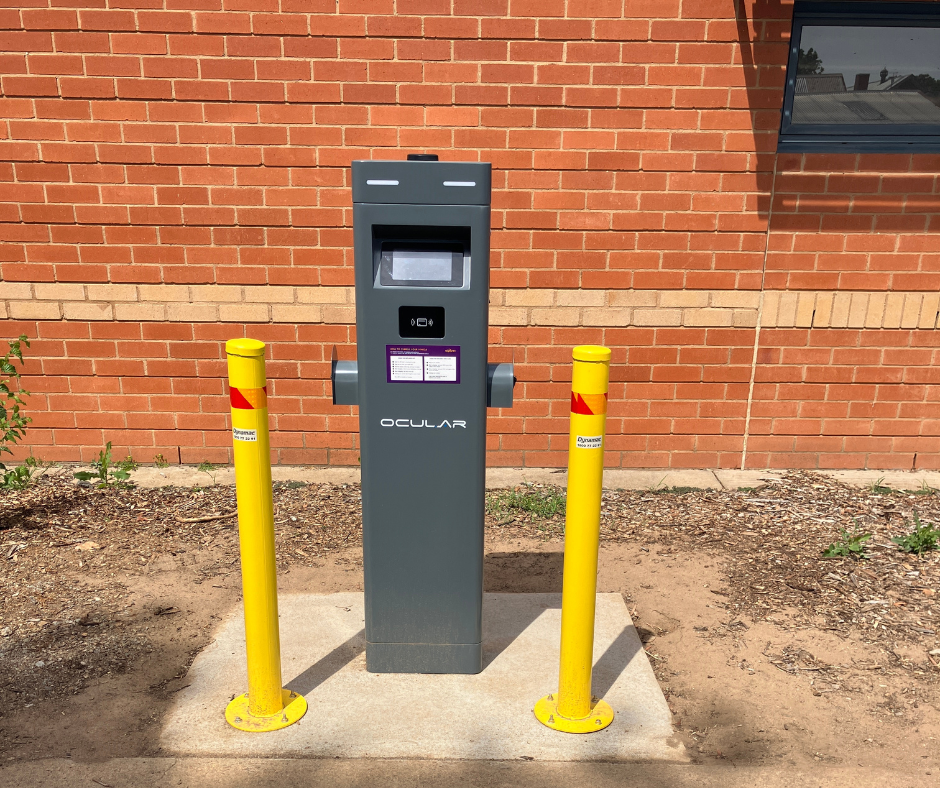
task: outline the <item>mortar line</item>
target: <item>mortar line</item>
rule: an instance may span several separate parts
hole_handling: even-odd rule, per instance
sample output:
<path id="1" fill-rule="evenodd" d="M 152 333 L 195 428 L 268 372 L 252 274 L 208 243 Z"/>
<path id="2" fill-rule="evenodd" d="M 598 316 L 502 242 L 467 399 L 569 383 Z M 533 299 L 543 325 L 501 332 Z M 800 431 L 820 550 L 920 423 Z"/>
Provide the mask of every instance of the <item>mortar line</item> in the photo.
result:
<path id="1" fill-rule="evenodd" d="M 762 263 L 761 281 L 760 292 L 757 311 L 748 395 L 746 410 L 740 470 L 745 470 L 751 417 L 756 374 L 756 369 L 760 335 L 762 324 L 762 316 L 765 294 L 766 265 L 769 252 L 769 243 L 775 194 L 776 177 L 778 172 L 778 162 L 779 154 L 775 152 L 774 157 L 772 183 L 770 193 L 770 202 L 768 208 L 767 227 L 765 235 L 765 248 Z"/>

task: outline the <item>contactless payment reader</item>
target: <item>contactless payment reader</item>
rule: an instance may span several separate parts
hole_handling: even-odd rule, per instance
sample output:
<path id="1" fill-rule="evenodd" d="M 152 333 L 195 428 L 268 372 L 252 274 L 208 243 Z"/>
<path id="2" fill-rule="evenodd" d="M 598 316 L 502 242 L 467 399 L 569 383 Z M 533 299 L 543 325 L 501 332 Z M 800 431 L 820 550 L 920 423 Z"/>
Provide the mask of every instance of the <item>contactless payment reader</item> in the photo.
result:
<path id="1" fill-rule="evenodd" d="M 362 478 L 367 670 L 374 672 L 429 673 L 478 673 L 482 668 L 481 630 L 486 418 L 487 405 L 507 407 L 512 405 L 512 364 L 487 364 L 491 168 L 489 163 L 438 162 L 436 156 L 420 155 L 405 161 L 354 161 L 352 171 L 357 347 L 357 362 L 333 361 L 332 379 L 334 404 L 358 404 Z"/>

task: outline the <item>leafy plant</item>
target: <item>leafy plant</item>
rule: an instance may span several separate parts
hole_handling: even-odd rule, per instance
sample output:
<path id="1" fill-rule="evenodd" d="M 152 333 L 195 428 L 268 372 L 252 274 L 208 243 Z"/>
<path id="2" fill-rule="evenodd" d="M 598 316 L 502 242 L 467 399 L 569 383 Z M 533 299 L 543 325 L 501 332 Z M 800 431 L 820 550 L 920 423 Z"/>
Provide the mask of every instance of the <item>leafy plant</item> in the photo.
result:
<path id="1" fill-rule="evenodd" d="M 168 467 L 169 463 L 166 459 L 162 453 L 158 453 L 158 454 L 154 456 L 154 463 L 156 467 L 160 468 L 164 468 Z"/>
<path id="2" fill-rule="evenodd" d="M 123 466 L 126 461 L 115 463 L 112 458 L 111 453 L 112 443 L 109 441 L 103 450 L 99 452 L 98 459 L 91 463 L 93 471 L 81 471 L 74 473 L 74 477 L 82 481 L 98 480 L 95 485 L 99 488 L 130 486 L 134 483 L 128 481 L 131 472 Z"/>
<path id="3" fill-rule="evenodd" d="M 926 552 L 938 549 L 940 545 L 940 530 L 933 523 L 922 523 L 917 513 L 914 513 L 914 527 L 912 532 L 900 537 L 894 537 L 890 540 L 897 545 L 902 552 L 920 555 Z"/>
<path id="4" fill-rule="evenodd" d="M 932 487 L 924 479 L 919 489 L 913 491 L 913 495 L 929 496 L 937 494 L 938 490 Z"/>
<path id="5" fill-rule="evenodd" d="M 12 446 L 16 445 L 24 436 L 27 425 L 32 421 L 30 417 L 23 415 L 21 410 L 25 405 L 24 397 L 29 396 L 29 392 L 19 386 L 21 374 L 15 363 L 18 359 L 20 366 L 24 364 L 23 347 L 30 348 L 30 342 L 24 334 L 17 339 L 8 341 L 8 352 L 0 358 L 0 374 L 7 376 L 0 379 L 0 453 L 13 453 Z M 0 462 L 0 486 L 14 488 L 27 485 L 33 473 L 29 468 L 22 470 L 23 466 L 9 470 L 4 463 Z"/>
<path id="6" fill-rule="evenodd" d="M 825 70 L 822 65 L 822 61 L 816 50 L 811 47 L 806 51 L 799 47 L 797 74 L 822 74 Z"/>
<path id="7" fill-rule="evenodd" d="M 43 467 L 47 469 L 52 463 L 46 463 L 32 456 L 28 456 L 21 465 L 15 467 L 10 469 L 5 469 L 0 477 L 0 487 L 7 489 L 21 490 L 26 488 L 32 480 L 37 470 Z M 40 475 L 46 472 L 44 469 Z"/>
<path id="8" fill-rule="evenodd" d="M 487 500 L 487 508 L 493 513 L 506 512 L 512 510 L 530 513 L 542 518 L 546 519 L 565 512 L 566 500 L 565 493 L 555 488 L 536 487 L 532 484 L 524 484 L 518 488 L 491 494 Z"/>
<path id="9" fill-rule="evenodd" d="M 840 540 L 831 544 L 822 554 L 823 558 L 849 557 L 859 559 L 863 559 L 867 557 L 865 554 L 865 542 L 869 541 L 872 537 L 871 533 L 862 532 L 861 529 L 856 529 L 853 533 L 849 533 L 846 529 L 841 529 Z"/>
<path id="10" fill-rule="evenodd" d="M 216 465 L 207 460 L 205 460 L 196 467 L 198 471 L 206 473 L 211 478 L 213 485 L 216 485 L 216 477 L 221 467 Z"/>
<path id="11" fill-rule="evenodd" d="M 871 493 L 877 495 L 890 495 L 894 490 L 889 486 L 883 484 L 884 480 L 884 477 L 879 477 L 870 487 Z"/>
<path id="12" fill-rule="evenodd" d="M 940 94 L 940 80 L 936 79 L 925 73 L 926 74 L 914 75 L 907 82 L 913 89 L 922 93 L 936 104 L 938 94 Z"/>

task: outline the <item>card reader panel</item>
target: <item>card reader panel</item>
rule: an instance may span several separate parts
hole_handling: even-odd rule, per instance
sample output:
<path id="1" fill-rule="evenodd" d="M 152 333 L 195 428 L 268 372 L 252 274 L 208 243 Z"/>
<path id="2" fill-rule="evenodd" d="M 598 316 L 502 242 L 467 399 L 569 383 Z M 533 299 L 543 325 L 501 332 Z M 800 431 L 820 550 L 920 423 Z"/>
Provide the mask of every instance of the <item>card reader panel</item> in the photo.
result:
<path id="1" fill-rule="evenodd" d="M 445 311 L 443 307 L 433 306 L 409 306 L 401 305 L 399 309 L 399 337 L 404 338 L 435 338 L 440 339 L 445 337 Z"/>

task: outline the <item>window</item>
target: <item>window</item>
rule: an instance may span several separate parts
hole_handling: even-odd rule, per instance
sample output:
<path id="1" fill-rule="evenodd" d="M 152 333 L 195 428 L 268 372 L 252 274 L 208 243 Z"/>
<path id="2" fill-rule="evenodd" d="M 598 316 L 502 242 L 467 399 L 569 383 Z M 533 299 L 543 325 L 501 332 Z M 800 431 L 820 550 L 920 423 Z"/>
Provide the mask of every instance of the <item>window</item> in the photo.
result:
<path id="1" fill-rule="evenodd" d="M 795 4 L 779 146 L 779 151 L 940 151 L 940 3 L 801 2 Z"/>

